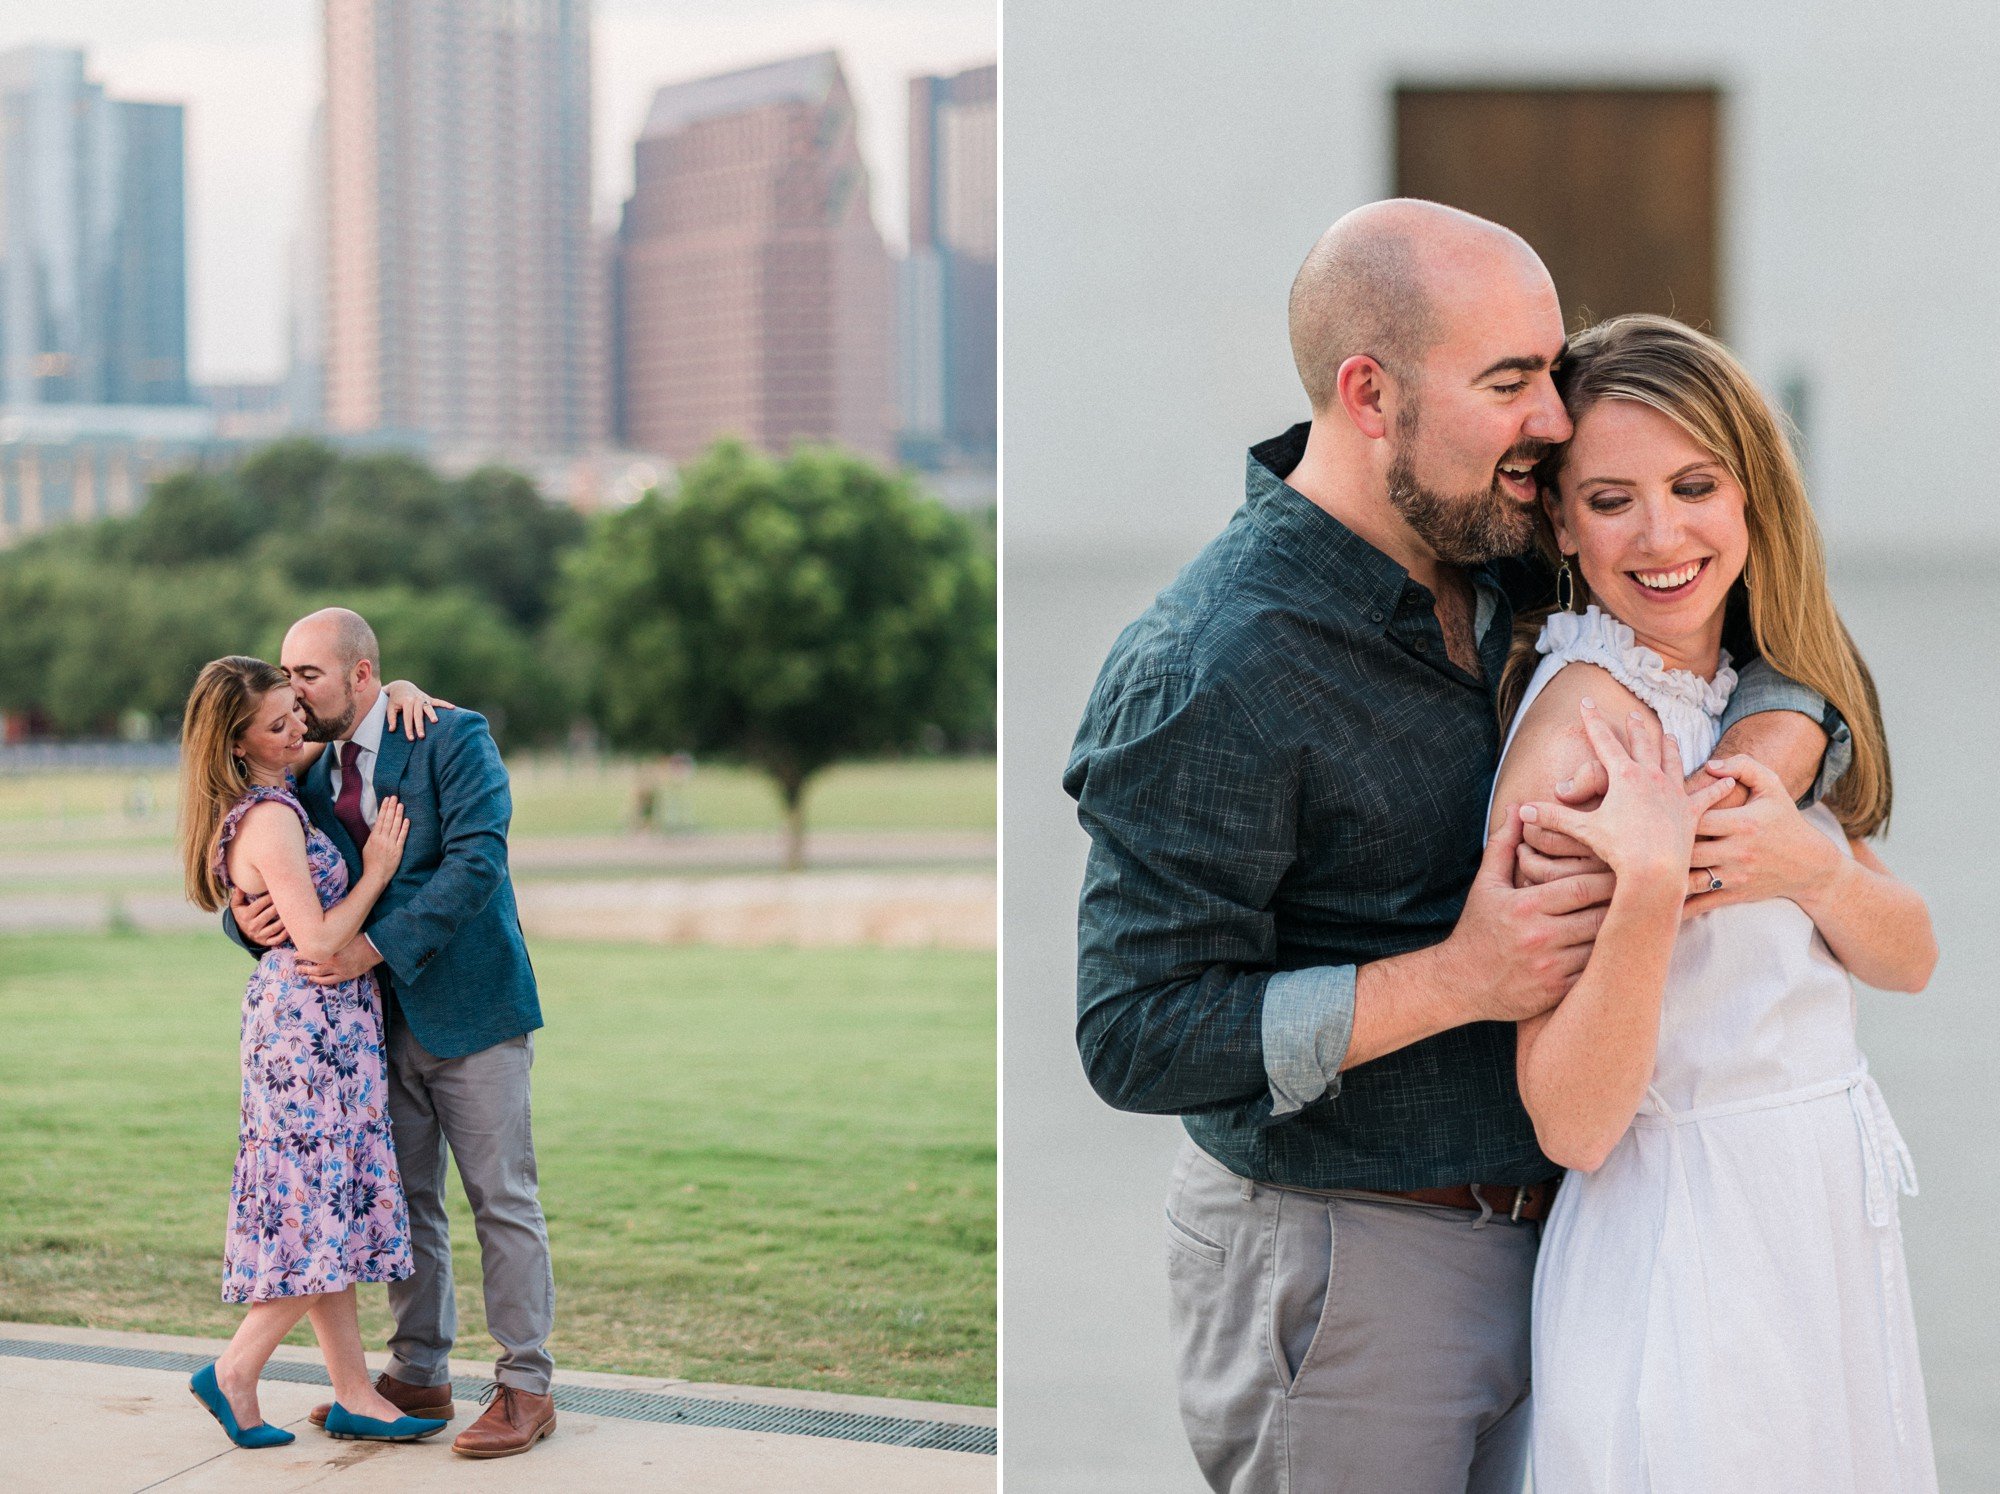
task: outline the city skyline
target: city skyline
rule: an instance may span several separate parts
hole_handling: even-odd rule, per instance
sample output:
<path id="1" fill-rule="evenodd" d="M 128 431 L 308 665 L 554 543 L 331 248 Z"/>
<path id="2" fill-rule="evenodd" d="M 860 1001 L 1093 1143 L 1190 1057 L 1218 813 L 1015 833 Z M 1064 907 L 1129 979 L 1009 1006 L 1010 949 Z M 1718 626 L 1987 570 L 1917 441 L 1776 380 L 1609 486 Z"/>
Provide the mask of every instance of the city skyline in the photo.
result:
<path id="1" fill-rule="evenodd" d="M 314 0 L 187 0 L 168 12 L 130 0 L 76 0 L 59 17 L 0 17 L 0 51 L 38 42 L 84 48 L 94 76 L 119 97 L 187 105 L 189 372 L 197 383 L 276 381 L 285 376 L 291 252 L 305 208 L 309 122 L 320 95 L 319 6 Z M 600 229 L 612 222 L 631 189 L 631 154 L 653 95 L 662 86 L 827 47 L 839 49 L 858 106 L 860 146 L 874 186 L 874 219 L 894 252 L 904 248 L 907 86 L 913 76 L 953 72 L 997 54 L 998 18 L 989 0 L 899 4 L 875 0 L 772 0 L 750 5 L 602 0 L 594 7 L 593 219 Z"/>

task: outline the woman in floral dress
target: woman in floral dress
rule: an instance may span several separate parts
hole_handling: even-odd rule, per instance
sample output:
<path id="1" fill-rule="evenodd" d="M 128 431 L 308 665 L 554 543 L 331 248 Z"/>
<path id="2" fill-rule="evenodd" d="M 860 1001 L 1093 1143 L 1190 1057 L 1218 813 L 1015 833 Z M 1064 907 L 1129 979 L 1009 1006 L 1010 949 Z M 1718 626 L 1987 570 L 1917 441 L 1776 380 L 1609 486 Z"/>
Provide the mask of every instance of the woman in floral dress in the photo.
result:
<path id="1" fill-rule="evenodd" d="M 356 934 L 400 863 L 408 826 L 396 799 L 385 799 L 362 854 L 363 874 L 351 889 L 341 854 L 312 824 L 295 794 L 292 774 L 310 760 L 303 718 L 283 671 L 260 660 L 232 655 L 205 666 L 188 701 L 183 732 L 181 847 L 190 899 L 210 912 L 226 906 L 232 889 L 270 894 L 291 941 L 265 951 L 247 987 L 241 1030 L 241 1122 L 226 1244 L 223 1299 L 250 1307 L 222 1357 L 195 1377 L 194 1390 L 241 1446 L 278 1445 L 292 1436 L 262 1423 L 256 1379 L 270 1354 L 301 1317 L 310 1316 L 340 1406 L 352 1417 L 387 1426 L 408 1419 L 370 1383 L 358 1329 L 355 1285 L 406 1278 L 413 1272 L 406 1210 L 387 1116 L 381 999 L 373 974 L 324 989 L 297 972 L 298 956 L 326 960 Z"/>

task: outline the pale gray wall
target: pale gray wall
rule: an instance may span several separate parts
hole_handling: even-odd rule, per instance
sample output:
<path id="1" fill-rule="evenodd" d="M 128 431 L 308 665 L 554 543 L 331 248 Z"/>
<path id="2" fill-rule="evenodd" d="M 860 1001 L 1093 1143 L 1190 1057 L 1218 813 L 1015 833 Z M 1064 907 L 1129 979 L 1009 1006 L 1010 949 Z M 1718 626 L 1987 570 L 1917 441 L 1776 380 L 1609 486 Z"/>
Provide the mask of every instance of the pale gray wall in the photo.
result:
<path id="1" fill-rule="evenodd" d="M 1006 526 L 1010 550 L 1144 545 L 1188 551 L 1216 529 L 1240 493 L 1242 448 L 1304 414 L 1283 335 L 1283 299 L 1299 258 L 1331 218 L 1391 189 L 1391 93 L 1398 80 L 1532 83 L 1713 82 L 1726 92 L 1723 281 L 1727 335 L 1769 388 L 1802 374 L 1810 383 L 1814 492 L 1830 536 L 1844 550 L 1943 543 L 2000 549 L 2000 509 L 1986 476 L 2000 422 L 2000 211 L 1992 144 L 2000 138 L 2000 8 L 1979 5 L 1886 7 L 1860 0 L 1694 0 L 1669 8 L 1586 3 L 1212 4 L 1009 0 L 1005 14 Z"/>

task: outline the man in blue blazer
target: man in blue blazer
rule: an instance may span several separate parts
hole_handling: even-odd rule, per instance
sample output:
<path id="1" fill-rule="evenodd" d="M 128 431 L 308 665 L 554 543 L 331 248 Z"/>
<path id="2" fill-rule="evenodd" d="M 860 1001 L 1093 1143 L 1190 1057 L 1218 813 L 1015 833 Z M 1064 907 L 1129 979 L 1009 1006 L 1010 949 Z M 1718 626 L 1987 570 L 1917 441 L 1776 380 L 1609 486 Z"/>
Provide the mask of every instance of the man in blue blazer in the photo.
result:
<path id="1" fill-rule="evenodd" d="M 300 970 L 325 985 L 375 970 L 385 998 L 389 1112 L 409 1213 L 416 1273 L 387 1289 L 397 1328 L 389 1343 L 393 1361 L 377 1388 L 408 1415 L 450 1417 L 453 1413 L 449 1366 L 456 1316 L 444 1190 L 446 1149 L 455 1158 L 481 1243 L 487 1325 L 501 1347 L 491 1405 L 453 1446 L 468 1457 L 496 1457 L 526 1451 L 555 1427 L 547 1340 L 553 1322 L 553 1283 L 545 1223 L 539 1205 L 530 1118 L 531 1033 L 544 1024 L 507 867 L 508 777 L 484 718 L 468 710 L 446 711 L 418 742 L 387 730 L 377 639 L 359 614 L 334 607 L 299 620 L 284 638 L 281 661 L 307 714 L 307 738 L 328 744 L 298 787 L 307 812 L 341 852 L 353 877 L 379 801 L 396 796 L 409 822 L 401 866 L 358 936 L 329 963 L 298 960 Z M 283 939 L 262 899 L 241 906 L 247 948 Z"/>

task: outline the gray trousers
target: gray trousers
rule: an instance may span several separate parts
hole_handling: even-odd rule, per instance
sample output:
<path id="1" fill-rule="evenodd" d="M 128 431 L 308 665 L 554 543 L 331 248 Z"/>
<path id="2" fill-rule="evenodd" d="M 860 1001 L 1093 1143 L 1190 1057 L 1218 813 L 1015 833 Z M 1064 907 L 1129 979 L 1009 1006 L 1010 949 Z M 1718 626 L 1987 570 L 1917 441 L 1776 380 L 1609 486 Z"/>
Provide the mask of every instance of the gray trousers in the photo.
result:
<path id="1" fill-rule="evenodd" d="M 1475 1229 L 1479 1216 L 1466 1211 L 1283 1188 L 1239 1178 L 1187 1141 L 1174 1171 L 1166 1222 L 1172 1336 L 1178 1353 L 1181 1413 L 1197 1460 L 1212 1489 L 1233 1494 L 1522 1494 L 1528 1448 L 1531 1286 L 1541 1226 L 1496 1216 Z"/>
<path id="2" fill-rule="evenodd" d="M 398 1164 L 408 1205 L 415 1275 L 387 1287 L 396 1329 L 389 1342 L 395 1378 L 425 1387 L 447 1383 L 457 1320 L 448 1220 L 444 1200 L 446 1152 L 454 1158 L 472 1212 L 481 1252 L 487 1327 L 501 1347 L 494 1378 L 504 1384 L 541 1395 L 549 1392 L 553 1364 L 545 1346 L 553 1325 L 554 1290 L 546 1226 L 538 1200 L 531 1120 L 532 1034 L 522 1035 L 461 1058 L 439 1059 L 424 1049 L 397 1013 L 389 1021 L 388 1103 Z"/>

